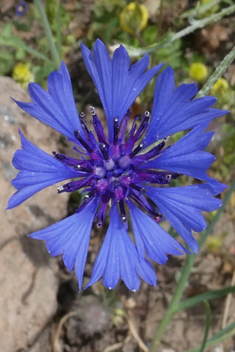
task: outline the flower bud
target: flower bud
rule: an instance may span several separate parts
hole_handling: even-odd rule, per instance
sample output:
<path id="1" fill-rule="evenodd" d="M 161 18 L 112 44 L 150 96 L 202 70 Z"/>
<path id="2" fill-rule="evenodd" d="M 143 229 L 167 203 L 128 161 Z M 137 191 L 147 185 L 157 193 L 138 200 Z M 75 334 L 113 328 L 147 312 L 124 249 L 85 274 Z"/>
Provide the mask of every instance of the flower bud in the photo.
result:
<path id="1" fill-rule="evenodd" d="M 141 5 L 135 2 L 131 2 L 124 8 L 120 15 L 120 24 L 123 30 L 131 34 L 139 33 L 142 30 L 146 28 L 148 20 L 148 11 L 145 5 L 141 4 Z"/>

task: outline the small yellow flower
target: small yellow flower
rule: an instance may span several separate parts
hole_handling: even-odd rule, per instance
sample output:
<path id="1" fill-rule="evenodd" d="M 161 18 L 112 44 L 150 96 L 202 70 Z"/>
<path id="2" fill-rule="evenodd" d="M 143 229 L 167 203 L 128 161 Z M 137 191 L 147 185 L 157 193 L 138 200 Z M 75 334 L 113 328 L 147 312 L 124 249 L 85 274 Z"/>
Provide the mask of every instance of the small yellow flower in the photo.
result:
<path id="1" fill-rule="evenodd" d="M 211 93 L 214 94 L 220 93 L 221 94 L 225 93 L 229 88 L 229 84 L 226 79 L 222 78 L 220 78 L 214 85 L 211 90 Z"/>
<path id="2" fill-rule="evenodd" d="M 15 81 L 20 84 L 23 88 L 27 88 L 28 83 L 34 81 L 34 76 L 32 72 L 30 70 L 27 64 L 19 63 L 13 68 L 12 76 Z"/>
<path id="3" fill-rule="evenodd" d="M 145 5 L 136 3 L 137 2 L 131 2 L 125 7 L 121 13 L 119 18 L 120 20 L 120 25 L 124 31 L 125 31 L 131 34 L 135 34 L 146 28 L 148 20 L 148 11 Z"/>
<path id="4" fill-rule="evenodd" d="M 200 63 L 194 63 L 190 66 L 189 73 L 190 77 L 194 80 L 198 82 L 202 82 L 206 79 L 208 75 L 208 71 L 206 66 L 204 64 Z"/>

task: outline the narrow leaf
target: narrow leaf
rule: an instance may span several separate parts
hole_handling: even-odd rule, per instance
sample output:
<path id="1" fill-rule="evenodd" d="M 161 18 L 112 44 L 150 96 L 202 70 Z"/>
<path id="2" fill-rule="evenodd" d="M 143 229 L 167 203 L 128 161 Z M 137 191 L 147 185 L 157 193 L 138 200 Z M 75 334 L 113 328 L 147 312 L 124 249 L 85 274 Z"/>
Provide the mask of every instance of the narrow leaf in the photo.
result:
<path id="1" fill-rule="evenodd" d="M 198 304 L 206 300 L 209 300 L 219 298 L 228 294 L 231 293 L 235 292 L 235 286 L 229 286 L 218 290 L 212 291 L 208 291 L 206 292 L 190 298 L 184 301 L 179 303 L 178 307 L 176 308 L 176 312 L 180 311 L 181 310 L 189 308 Z"/>
<path id="2" fill-rule="evenodd" d="M 203 352 L 206 346 L 206 344 L 208 337 L 211 321 L 211 311 L 210 306 L 208 302 L 209 301 L 204 301 L 206 310 L 206 324 L 205 331 L 202 343 L 200 350 L 200 352 Z"/>

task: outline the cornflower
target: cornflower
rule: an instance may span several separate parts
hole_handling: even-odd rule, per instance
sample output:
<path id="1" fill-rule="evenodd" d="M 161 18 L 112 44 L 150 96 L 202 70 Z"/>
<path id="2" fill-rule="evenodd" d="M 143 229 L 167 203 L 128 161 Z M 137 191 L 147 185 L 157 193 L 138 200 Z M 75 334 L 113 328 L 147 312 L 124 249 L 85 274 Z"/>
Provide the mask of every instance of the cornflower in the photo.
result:
<path id="1" fill-rule="evenodd" d="M 22 16 L 26 14 L 27 10 L 27 6 L 25 1 L 21 1 L 19 4 L 19 5 L 16 6 L 16 15 L 18 16 Z"/>
<path id="2" fill-rule="evenodd" d="M 86 67 L 94 82 L 100 97 L 106 116 L 108 128 L 108 135 L 104 134 L 104 129 L 94 107 L 89 108 L 93 119 L 93 131 L 88 129 L 83 112 L 79 117 L 74 100 L 69 73 L 63 61 L 58 72 L 52 72 L 48 78 L 48 92 L 44 91 L 37 83 L 30 83 L 28 88 L 32 103 L 16 102 L 21 109 L 58 131 L 74 144 L 77 157 L 73 158 L 53 151 L 51 156 L 35 146 L 20 133 L 22 149 L 16 151 L 13 158 L 13 166 L 20 171 L 12 183 L 18 191 L 10 198 L 8 208 L 14 208 L 42 189 L 68 179 L 73 180 L 58 186 L 58 193 L 81 191 L 85 192 L 82 202 L 73 215 L 44 229 L 34 232 L 30 237 L 46 241 L 47 248 L 52 257 L 63 253 L 63 262 L 70 272 L 74 267 L 78 279 L 79 289 L 81 289 L 91 230 L 94 220 L 98 228 L 102 227 L 107 213 L 110 218 L 109 226 L 99 253 L 96 259 L 88 288 L 103 276 L 103 283 L 108 289 L 113 289 L 121 278 L 130 290 L 135 291 L 139 288 L 141 278 L 151 285 L 156 285 L 156 275 L 150 260 L 162 264 L 167 261 L 167 254 L 176 255 L 192 252 L 169 235 L 159 224 L 165 217 L 194 253 L 198 253 L 198 244 L 192 235 L 192 231 L 201 232 L 206 228 L 206 223 L 200 211 L 213 211 L 221 206 L 221 201 L 214 197 L 227 187 L 208 176 L 206 171 L 216 157 L 204 151 L 213 136 L 213 132 L 204 132 L 213 118 L 224 115 L 226 111 L 210 108 L 217 99 L 208 96 L 203 98 L 193 99 L 197 93 L 196 84 L 182 84 L 175 90 L 174 73 L 169 66 L 157 77 L 152 112 L 145 112 L 141 118 L 137 117 L 128 131 L 131 113 L 130 108 L 135 99 L 158 71 L 162 68 L 161 64 L 147 71 L 149 60 L 148 54 L 132 66 L 126 49 L 121 45 L 114 53 L 111 60 L 103 42 L 96 40 L 93 55 L 85 45 L 81 44 L 82 54 Z M 168 187 L 172 180 L 178 179 L 182 175 L 186 175 L 206 182 L 198 184 L 180 187 Z M 178 131 L 191 130 L 174 144 L 167 145 L 168 137 Z M 134 236 L 134 240 L 128 233 L 131 223 Z"/>

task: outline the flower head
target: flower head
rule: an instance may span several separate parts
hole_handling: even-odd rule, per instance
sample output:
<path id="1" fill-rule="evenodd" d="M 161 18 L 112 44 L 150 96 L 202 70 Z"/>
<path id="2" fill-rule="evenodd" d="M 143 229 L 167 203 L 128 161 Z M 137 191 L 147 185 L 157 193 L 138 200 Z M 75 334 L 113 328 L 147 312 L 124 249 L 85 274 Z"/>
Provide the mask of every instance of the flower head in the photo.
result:
<path id="1" fill-rule="evenodd" d="M 218 94 L 223 94 L 229 90 L 229 84 L 227 80 L 223 78 L 220 78 L 214 85 L 211 90 L 212 94 L 216 95 L 216 94 L 220 93 Z"/>
<path id="2" fill-rule="evenodd" d="M 204 64 L 197 62 L 198 63 L 194 63 L 190 66 L 189 73 L 190 77 L 194 80 L 198 82 L 202 82 L 206 79 L 208 75 L 208 71 L 206 66 Z"/>
<path id="3" fill-rule="evenodd" d="M 26 1 L 22 1 L 19 3 L 20 4 L 16 6 L 16 14 L 17 16 L 21 16 L 25 15 L 25 14 L 27 11 L 27 6 L 25 2 Z"/>
<path id="4" fill-rule="evenodd" d="M 181 254 L 189 251 L 168 234 L 158 223 L 165 217 L 194 252 L 198 251 L 197 243 L 193 237 L 191 231 L 201 232 L 207 225 L 200 211 L 213 211 L 221 205 L 221 200 L 212 197 L 220 192 L 226 187 L 207 175 L 206 170 L 214 160 L 214 156 L 204 151 L 213 136 L 212 132 L 204 132 L 211 120 L 227 112 L 211 108 L 216 98 L 208 97 L 193 99 L 197 92 L 196 84 L 183 84 L 175 89 L 173 70 L 169 66 L 160 74 L 156 82 L 152 114 L 145 112 L 141 118 L 136 118 L 128 132 L 131 105 L 142 90 L 163 65 L 159 65 L 145 72 L 149 62 L 148 54 L 131 67 L 129 57 L 124 47 L 120 46 L 114 53 L 112 61 L 102 41 L 96 40 L 93 55 L 86 46 L 82 45 L 82 52 L 85 64 L 95 84 L 105 111 L 108 125 L 108 135 L 106 135 L 94 108 L 89 108 L 93 119 L 93 131 L 88 129 L 83 112 L 78 116 L 73 96 L 69 74 L 63 62 L 58 72 L 52 72 L 48 78 L 48 93 L 35 83 L 29 84 L 29 92 L 33 103 L 16 102 L 20 108 L 61 133 L 74 143 L 77 157 L 73 158 L 55 152 L 50 156 L 32 144 L 20 133 L 22 144 L 22 150 L 17 150 L 13 158 L 13 165 L 21 171 L 12 182 L 18 191 L 10 198 L 8 208 L 12 208 L 18 205 L 40 190 L 58 182 L 65 181 L 58 189 L 58 193 L 82 190 L 85 194 L 82 203 L 73 215 L 47 228 L 33 233 L 31 237 L 45 241 L 49 252 L 53 257 L 62 253 L 65 264 L 69 271 L 74 267 L 81 288 L 93 220 L 101 228 L 107 213 L 110 218 L 108 230 L 94 266 L 89 287 L 103 276 L 103 284 L 110 289 L 114 288 L 120 278 L 124 281 L 128 288 L 134 291 L 138 289 L 141 278 L 152 285 L 156 285 L 156 275 L 149 259 L 164 265 L 167 259 L 166 254 Z M 183 174 L 190 176 L 206 182 L 202 184 L 182 187 L 167 187 L 173 181 Z M 192 130 L 173 145 L 167 145 L 167 136 L 186 129 Z M 134 240 L 128 235 L 131 222 L 134 235 Z"/>
<path id="5" fill-rule="evenodd" d="M 28 83 L 34 81 L 34 76 L 30 69 L 29 65 L 21 63 L 18 63 L 13 69 L 12 76 L 15 81 L 20 84 L 23 88 L 27 88 Z"/>
<path id="6" fill-rule="evenodd" d="M 136 2 L 131 2 L 123 9 L 119 17 L 120 21 L 121 28 L 125 31 L 131 34 L 134 34 L 146 28 L 148 20 L 149 14 L 148 16 L 148 11 L 145 5 L 143 4 L 139 4 Z"/>

